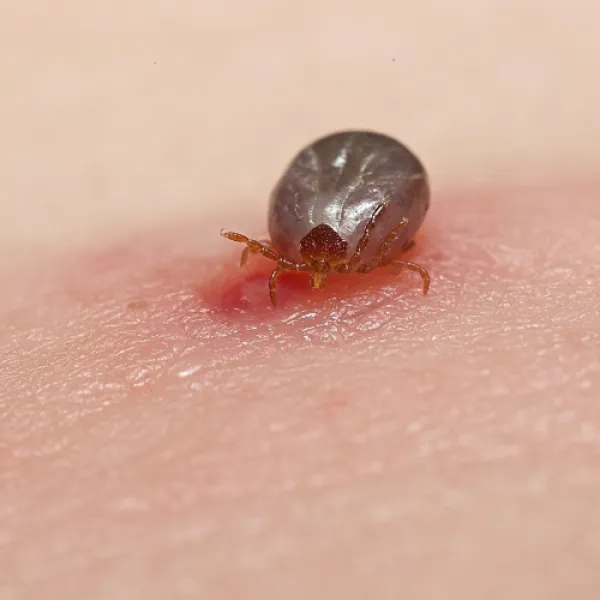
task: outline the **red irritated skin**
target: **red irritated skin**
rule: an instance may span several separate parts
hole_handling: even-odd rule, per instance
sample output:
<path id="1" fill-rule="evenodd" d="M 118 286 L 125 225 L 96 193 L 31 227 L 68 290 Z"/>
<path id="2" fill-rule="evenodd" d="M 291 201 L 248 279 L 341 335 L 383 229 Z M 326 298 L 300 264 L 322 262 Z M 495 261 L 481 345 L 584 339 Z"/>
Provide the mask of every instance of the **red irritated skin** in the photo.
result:
<path id="1" fill-rule="evenodd" d="M 68 256 L 40 259 L 36 265 L 3 272 L 0 317 L 0 597 L 158 599 L 192 597 L 318 599 L 325 589 L 330 598 L 396 597 L 492 597 L 497 589 L 510 589 L 513 598 L 561 598 L 576 588 L 592 599 L 600 593 L 598 571 L 600 412 L 598 407 L 600 327 L 600 213 L 596 187 L 482 190 L 440 193 L 410 256 L 431 272 L 435 284 L 424 298 L 410 274 L 379 269 L 358 278 L 332 274 L 321 294 L 312 293 L 303 273 L 283 273 L 279 283 L 280 306 L 274 311 L 264 288 L 273 264 L 258 256 L 242 271 L 235 251 L 218 240 L 219 223 L 201 222 L 189 228 L 130 236 L 126 244 L 97 252 L 81 247 Z"/>

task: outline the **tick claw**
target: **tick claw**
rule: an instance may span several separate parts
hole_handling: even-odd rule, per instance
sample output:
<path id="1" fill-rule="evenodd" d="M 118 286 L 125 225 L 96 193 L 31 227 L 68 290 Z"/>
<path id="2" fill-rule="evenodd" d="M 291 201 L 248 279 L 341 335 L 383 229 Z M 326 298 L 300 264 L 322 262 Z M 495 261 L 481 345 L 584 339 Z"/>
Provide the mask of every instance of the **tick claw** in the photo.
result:
<path id="1" fill-rule="evenodd" d="M 240 261 L 240 267 L 244 267 L 247 262 L 249 252 L 249 248 L 245 248 L 242 253 Z"/>

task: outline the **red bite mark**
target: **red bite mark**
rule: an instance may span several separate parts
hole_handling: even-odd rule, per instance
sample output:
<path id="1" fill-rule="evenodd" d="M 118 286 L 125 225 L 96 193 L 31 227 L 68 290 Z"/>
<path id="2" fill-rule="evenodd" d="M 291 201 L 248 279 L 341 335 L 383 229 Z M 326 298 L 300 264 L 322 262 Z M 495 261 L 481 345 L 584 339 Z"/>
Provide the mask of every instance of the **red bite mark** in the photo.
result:
<path id="1" fill-rule="evenodd" d="M 272 306 L 269 294 L 268 282 L 272 269 L 261 267 L 257 269 L 250 269 L 246 268 L 232 272 L 227 272 L 217 279 L 213 283 L 202 295 L 204 300 L 213 311 L 226 314 L 240 313 L 272 313 L 283 308 L 291 302 L 295 304 L 299 297 L 307 297 L 311 291 L 309 277 L 304 273 L 286 272 L 279 277 L 277 288 L 277 296 L 278 304 L 276 308 Z"/>

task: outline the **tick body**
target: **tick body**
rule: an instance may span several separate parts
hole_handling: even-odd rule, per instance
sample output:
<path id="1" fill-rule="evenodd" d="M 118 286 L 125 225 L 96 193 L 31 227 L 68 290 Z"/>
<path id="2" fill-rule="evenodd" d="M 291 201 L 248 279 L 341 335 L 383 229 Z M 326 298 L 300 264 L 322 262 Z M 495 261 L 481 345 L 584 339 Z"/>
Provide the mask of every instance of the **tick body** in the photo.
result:
<path id="1" fill-rule="evenodd" d="M 259 253 L 277 263 L 269 282 L 270 299 L 275 306 L 277 301 L 276 285 L 279 275 L 286 270 L 309 272 L 313 289 L 321 289 L 330 273 L 368 273 L 377 267 L 390 265 L 407 268 L 420 274 L 423 280 L 423 292 L 427 293 L 430 280 L 427 271 L 415 263 L 399 260 L 398 256 L 414 246 L 413 237 L 421 226 L 429 207 L 430 193 L 427 174 L 420 160 L 403 144 L 385 135 L 366 131 L 345 131 L 320 138 L 300 151 L 294 158 L 276 185 L 271 195 L 268 216 L 269 242 L 257 241 L 235 232 L 222 232 L 223 237 L 245 244 L 241 263 L 245 264 L 249 253 Z"/>

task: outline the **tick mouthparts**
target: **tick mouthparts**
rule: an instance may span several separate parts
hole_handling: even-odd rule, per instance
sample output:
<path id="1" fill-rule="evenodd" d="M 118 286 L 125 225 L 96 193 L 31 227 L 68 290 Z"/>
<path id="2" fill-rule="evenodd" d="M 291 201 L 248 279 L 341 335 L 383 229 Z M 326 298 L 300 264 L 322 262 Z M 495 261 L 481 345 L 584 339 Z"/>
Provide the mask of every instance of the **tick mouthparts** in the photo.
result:
<path id="1" fill-rule="evenodd" d="M 311 284 L 313 289 L 322 289 L 326 280 L 327 274 L 319 271 L 313 271 L 311 278 Z"/>

